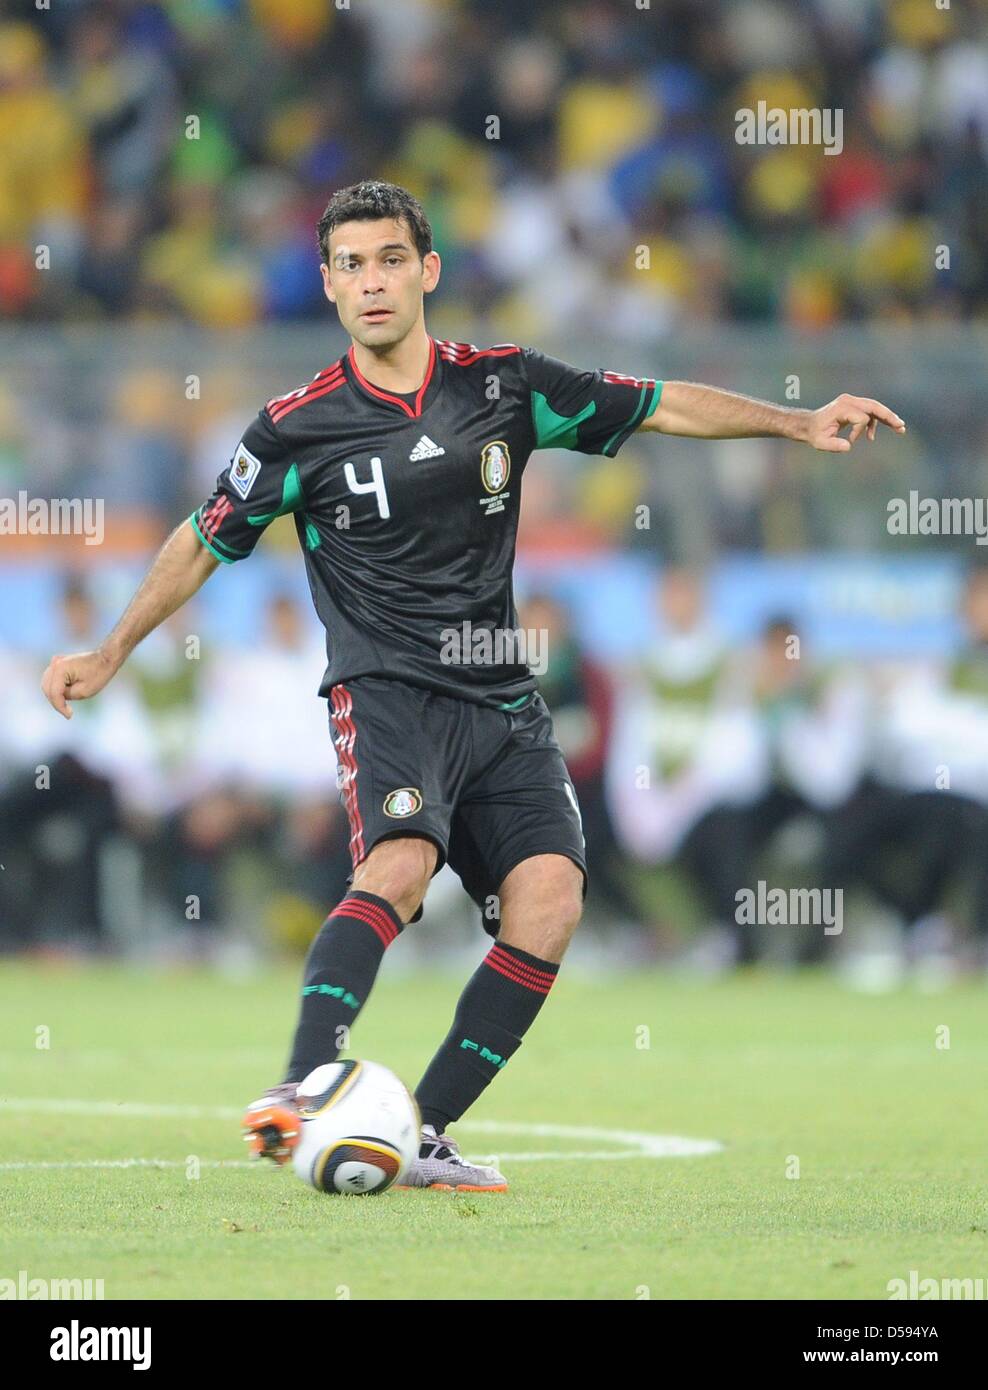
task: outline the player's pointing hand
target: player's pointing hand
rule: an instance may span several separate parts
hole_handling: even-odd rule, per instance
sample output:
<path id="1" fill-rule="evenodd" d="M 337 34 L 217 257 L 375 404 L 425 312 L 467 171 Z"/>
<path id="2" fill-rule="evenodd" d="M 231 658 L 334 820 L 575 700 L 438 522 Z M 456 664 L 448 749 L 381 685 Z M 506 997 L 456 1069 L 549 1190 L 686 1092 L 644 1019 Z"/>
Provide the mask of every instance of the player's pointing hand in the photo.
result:
<path id="1" fill-rule="evenodd" d="M 857 397 L 845 393 L 812 413 L 807 440 L 815 449 L 833 452 L 848 452 L 862 433 L 866 431 L 869 441 L 874 441 L 878 424 L 884 424 L 900 435 L 906 432 L 905 422 L 889 408 L 874 399 Z M 848 424 L 851 428 L 848 438 L 841 437 L 840 432 Z"/>
<path id="2" fill-rule="evenodd" d="M 71 700 L 90 698 L 102 690 L 115 673 L 116 667 L 109 657 L 97 650 L 69 655 L 59 655 L 52 658 L 42 678 L 41 687 L 44 694 L 54 708 L 67 719 L 72 718 Z"/>

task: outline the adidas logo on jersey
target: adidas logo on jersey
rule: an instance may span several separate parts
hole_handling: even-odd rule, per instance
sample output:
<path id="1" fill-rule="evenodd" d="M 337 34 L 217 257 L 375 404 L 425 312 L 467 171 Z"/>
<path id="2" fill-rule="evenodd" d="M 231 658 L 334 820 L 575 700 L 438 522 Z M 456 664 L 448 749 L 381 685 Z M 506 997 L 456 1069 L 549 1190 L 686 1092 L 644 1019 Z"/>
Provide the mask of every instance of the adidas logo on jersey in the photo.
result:
<path id="1" fill-rule="evenodd" d="M 439 446 L 427 436 L 423 435 L 413 449 L 409 456 L 409 461 L 418 461 L 428 458 L 440 456 L 445 454 L 445 449 Z"/>

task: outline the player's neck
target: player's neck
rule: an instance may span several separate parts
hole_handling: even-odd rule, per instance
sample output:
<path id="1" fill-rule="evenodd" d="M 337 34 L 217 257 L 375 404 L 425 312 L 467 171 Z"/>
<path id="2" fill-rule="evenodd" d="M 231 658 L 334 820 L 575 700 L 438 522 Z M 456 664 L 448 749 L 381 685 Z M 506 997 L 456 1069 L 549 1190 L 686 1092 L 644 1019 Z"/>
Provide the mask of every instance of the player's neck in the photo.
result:
<path id="1" fill-rule="evenodd" d="M 367 381 L 383 390 L 401 394 L 416 392 L 426 379 L 431 355 L 430 339 L 422 323 L 398 343 L 380 351 L 368 348 L 353 340 L 353 358 L 360 373 Z"/>

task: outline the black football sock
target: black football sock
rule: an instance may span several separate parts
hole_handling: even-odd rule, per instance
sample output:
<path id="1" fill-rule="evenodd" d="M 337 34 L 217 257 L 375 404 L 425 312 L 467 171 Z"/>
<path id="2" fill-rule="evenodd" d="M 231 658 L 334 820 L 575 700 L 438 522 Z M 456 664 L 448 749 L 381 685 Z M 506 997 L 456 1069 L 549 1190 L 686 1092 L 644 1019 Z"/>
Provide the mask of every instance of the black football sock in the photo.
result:
<path id="1" fill-rule="evenodd" d="M 460 996 L 450 1032 L 432 1060 L 415 1093 L 424 1124 L 433 1124 L 438 1134 L 465 1113 L 521 1045 L 522 1038 L 535 1019 L 555 979 L 559 966 L 514 947 L 495 942 Z"/>
<path id="2" fill-rule="evenodd" d="M 340 1029 L 353 1023 L 370 992 L 386 949 L 404 927 L 393 906 L 385 899 L 371 893 L 357 890 L 350 892 L 327 918 L 310 948 L 305 965 L 301 1010 L 285 1080 L 299 1082 L 318 1065 L 334 1061 L 344 1045 Z"/>

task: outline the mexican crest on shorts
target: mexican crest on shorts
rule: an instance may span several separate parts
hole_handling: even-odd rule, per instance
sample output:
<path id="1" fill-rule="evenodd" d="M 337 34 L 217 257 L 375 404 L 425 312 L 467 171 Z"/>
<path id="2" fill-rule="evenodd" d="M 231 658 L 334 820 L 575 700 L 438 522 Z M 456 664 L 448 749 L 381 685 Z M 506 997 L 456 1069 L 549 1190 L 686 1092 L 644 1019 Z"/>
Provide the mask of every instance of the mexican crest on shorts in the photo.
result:
<path id="1" fill-rule="evenodd" d="M 403 818 L 414 814 L 421 809 L 423 802 L 422 795 L 418 789 L 409 787 L 393 790 L 385 799 L 383 805 L 384 813 L 390 817 L 397 818 Z"/>

